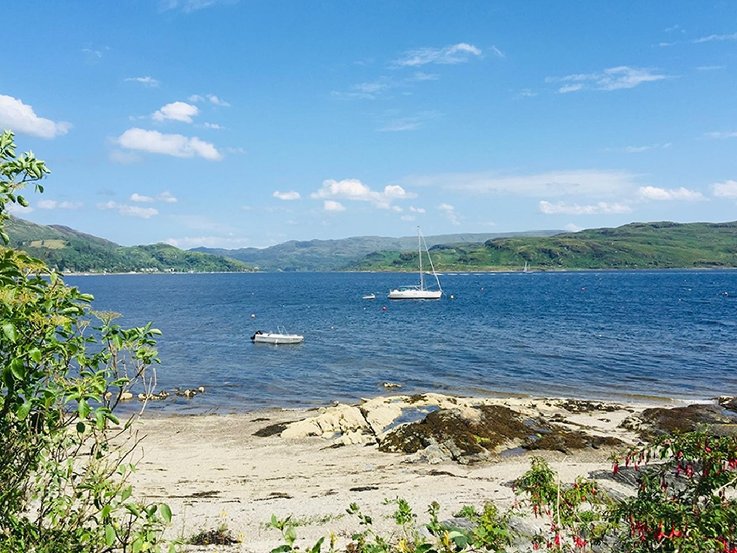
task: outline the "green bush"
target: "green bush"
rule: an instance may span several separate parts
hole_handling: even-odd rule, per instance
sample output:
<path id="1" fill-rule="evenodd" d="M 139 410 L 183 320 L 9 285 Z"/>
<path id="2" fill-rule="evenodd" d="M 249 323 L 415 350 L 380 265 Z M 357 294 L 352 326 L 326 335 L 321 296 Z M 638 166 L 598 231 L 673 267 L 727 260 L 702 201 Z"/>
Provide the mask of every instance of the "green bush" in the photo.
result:
<path id="1" fill-rule="evenodd" d="M 92 297 L 64 284 L 62 277 L 22 252 L 0 246 L 0 552 L 132 551 L 158 551 L 161 529 L 171 518 L 170 508 L 164 504 L 145 505 L 134 500 L 127 479 L 134 467 L 126 462 L 135 444 L 130 434 L 132 419 L 122 425 L 113 412 L 119 401 L 136 382 L 150 388 L 155 376 L 150 367 L 157 361 L 154 337 L 160 332 L 149 325 L 141 328 L 123 329 L 113 324 L 114 314 L 92 312 Z M 42 193 L 40 182 L 50 171 L 30 153 L 16 156 L 12 132 L 0 134 L 0 237 L 5 244 L 9 242 L 4 226 L 10 204 L 28 205 L 18 191 L 30 182 Z"/>

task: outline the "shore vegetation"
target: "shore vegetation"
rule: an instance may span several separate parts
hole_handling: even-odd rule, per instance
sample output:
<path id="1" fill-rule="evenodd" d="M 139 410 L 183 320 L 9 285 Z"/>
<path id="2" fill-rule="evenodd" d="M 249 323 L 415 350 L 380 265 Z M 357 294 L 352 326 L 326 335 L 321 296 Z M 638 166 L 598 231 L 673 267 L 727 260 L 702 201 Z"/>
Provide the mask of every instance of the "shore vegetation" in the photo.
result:
<path id="1" fill-rule="evenodd" d="M 152 367 L 157 361 L 155 338 L 159 331 L 149 326 L 127 329 L 115 325 L 113 313 L 95 313 L 91 307 L 92 297 L 66 285 L 58 273 L 23 252 L 2 245 L 0 257 L 0 552 L 56 552 L 159 551 L 161 531 L 172 515 L 168 505 L 137 501 L 128 480 L 135 467 L 129 460 L 137 442 L 132 432 L 132 420 L 120 421 L 114 412 L 118 402 L 136 381 L 148 389 L 156 381 Z M 6 227 L 9 207 L 29 205 L 20 190 L 28 184 L 43 193 L 42 180 L 50 170 L 31 153 L 16 155 L 13 134 L 6 131 L 0 135 L 0 237 L 5 245 L 10 241 Z"/>

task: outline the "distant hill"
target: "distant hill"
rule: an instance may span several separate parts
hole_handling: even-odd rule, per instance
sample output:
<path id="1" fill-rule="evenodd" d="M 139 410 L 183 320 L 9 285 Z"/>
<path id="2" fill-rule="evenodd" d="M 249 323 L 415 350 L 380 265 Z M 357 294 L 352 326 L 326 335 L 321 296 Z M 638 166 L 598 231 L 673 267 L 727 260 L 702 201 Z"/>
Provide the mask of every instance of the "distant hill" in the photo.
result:
<path id="1" fill-rule="evenodd" d="M 651 223 L 634 223 L 615 228 L 592 229 L 574 233 L 551 231 L 505 234 L 459 234 L 426 237 L 436 269 L 441 271 L 492 270 L 520 270 L 526 263 L 534 270 L 704 268 L 737 267 L 737 222 L 719 223 L 691 223 L 655 222 Z M 257 269 L 268 271 L 338 271 L 343 270 L 414 271 L 417 267 L 417 236 L 397 238 L 369 236 L 332 240 L 291 241 L 264 249 L 249 248 L 236 250 L 202 248 L 186 251 L 164 244 L 127 247 L 62 226 L 43 226 L 12 217 L 5 225 L 12 245 L 64 272 L 232 272 Z"/>
<path id="2" fill-rule="evenodd" d="M 364 236 L 341 239 L 327 240 L 291 241 L 262 249 L 252 248 L 233 249 L 195 248 L 194 251 L 226 256 L 239 260 L 265 271 L 337 271 L 355 268 L 366 256 L 375 252 L 412 250 L 417 248 L 417 236 L 395 238 L 375 236 Z M 440 235 L 426 237 L 427 246 L 478 243 L 497 237 L 522 236 L 549 236 L 562 232 L 553 230 L 516 233 L 475 233 Z"/>
<path id="3" fill-rule="evenodd" d="M 29 255 L 43 260 L 51 267 L 66 272 L 231 272 L 251 270 L 246 264 L 233 259 L 197 252 L 181 250 L 173 246 L 163 244 L 123 247 L 113 242 L 77 231 L 68 227 L 55 225 L 49 226 L 39 225 L 12 216 L 6 223 L 6 229 L 11 241 L 11 246 L 26 251 Z"/>
<path id="4" fill-rule="evenodd" d="M 497 238 L 474 244 L 440 245 L 431 248 L 432 259 L 437 270 L 519 270 L 527 263 L 532 270 L 707 268 L 737 267 L 737 222 L 719 223 L 691 223 L 656 222 L 652 223 L 634 223 L 615 228 L 592 229 L 574 233 L 563 233 L 548 237 L 517 237 Z M 359 270 L 415 270 L 417 265 L 416 255 L 406 251 L 386 251 L 370 254 L 352 268 Z"/>

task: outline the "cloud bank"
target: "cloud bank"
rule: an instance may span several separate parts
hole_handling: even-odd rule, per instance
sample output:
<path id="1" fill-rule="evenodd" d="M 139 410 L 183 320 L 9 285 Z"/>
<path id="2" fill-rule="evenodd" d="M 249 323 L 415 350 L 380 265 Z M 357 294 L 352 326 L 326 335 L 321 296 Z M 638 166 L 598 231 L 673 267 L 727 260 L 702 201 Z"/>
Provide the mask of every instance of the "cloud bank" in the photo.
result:
<path id="1" fill-rule="evenodd" d="M 195 137 L 190 138 L 179 134 L 164 134 L 157 131 L 146 130 L 139 128 L 132 128 L 127 130 L 116 139 L 116 143 L 125 149 L 141 151 L 183 158 L 200 157 L 212 161 L 218 161 L 222 159 L 222 155 L 212 144 Z"/>
<path id="2" fill-rule="evenodd" d="M 66 134 L 71 127 L 71 123 L 61 122 L 57 122 L 38 116 L 35 112 L 32 106 L 25 104 L 20 100 L 11 96 L 5 95 L 0 95 L 0 128 L 9 128 L 19 134 L 27 134 L 45 139 L 49 139 Z"/>

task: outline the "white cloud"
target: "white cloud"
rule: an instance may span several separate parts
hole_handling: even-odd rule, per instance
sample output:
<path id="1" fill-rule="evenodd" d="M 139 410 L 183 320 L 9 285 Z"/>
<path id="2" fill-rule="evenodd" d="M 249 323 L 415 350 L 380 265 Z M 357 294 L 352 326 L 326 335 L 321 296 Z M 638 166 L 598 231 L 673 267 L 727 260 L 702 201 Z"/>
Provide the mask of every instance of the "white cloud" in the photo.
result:
<path id="1" fill-rule="evenodd" d="M 233 2 L 230 0 L 160 0 L 160 9 L 164 11 L 171 10 L 180 10 L 186 13 L 190 13 L 220 4 Z"/>
<path id="2" fill-rule="evenodd" d="M 438 113 L 430 111 L 426 111 L 413 116 L 396 118 L 389 121 L 377 130 L 383 132 L 399 132 L 415 130 L 422 127 L 425 122 L 435 119 L 438 115 Z"/>
<path id="3" fill-rule="evenodd" d="M 394 65 L 401 66 L 415 67 L 430 64 L 455 64 L 468 62 L 474 57 L 479 57 L 483 54 L 480 49 L 470 44 L 464 43 L 459 43 L 441 48 L 421 48 L 405 52 L 399 59 L 395 60 Z"/>
<path id="4" fill-rule="evenodd" d="M 193 123 L 193 117 L 198 116 L 199 110 L 196 106 L 179 101 L 178 101 L 164 105 L 152 115 L 153 120 L 160 121 L 171 120 L 189 123 Z"/>
<path id="5" fill-rule="evenodd" d="M 178 199 L 169 191 L 165 191 L 157 195 L 157 199 L 162 202 L 165 203 L 178 203 Z"/>
<path id="6" fill-rule="evenodd" d="M 460 218 L 457 213 L 454 206 L 446 203 L 443 203 L 438 206 L 438 208 L 450 222 L 454 225 L 460 225 L 461 223 Z"/>
<path id="7" fill-rule="evenodd" d="M 154 197 L 138 194 L 139 193 L 134 193 L 130 196 L 129 200 L 134 202 L 141 203 L 151 203 L 155 201 Z"/>
<path id="8" fill-rule="evenodd" d="M 568 93 L 588 89 L 608 91 L 633 88 L 644 83 L 657 81 L 669 78 L 669 76 L 648 68 L 640 68 L 625 66 L 619 66 L 606 69 L 599 73 L 581 74 L 573 74 L 562 77 L 551 77 L 546 79 L 547 82 L 564 82 L 558 90 L 559 93 Z"/>
<path id="9" fill-rule="evenodd" d="M 330 179 L 323 181 L 322 187 L 316 192 L 310 195 L 314 199 L 321 199 L 332 198 L 356 201 L 362 201 L 369 202 L 377 207 L 385 209 L 391 208 L 393 200 L 401 200 L 415 197 L 415 195 L 407 192 L 404 188 L 398 185 L 388 185 L 380 192 L 374 191 L 357 179 L 346 179 L 339 181 Z"/>
<path id="10" fill-rule="evenodd" d="M 157 131 L 151 131 L 138 128 L 132 128 L 127 130 L 115 140 L 123 148 L 184 158 L 195 157 L 201 157 L 208 160 L 215 161 L 222 159 L 222 156 L 213 145 L 196 137 L 189 138 L 178 134 L 163 134 Z"/>
<path id="11" fill-rule="evenodd" d="M 737 138 L 737 131 L 730 131 L 724 132 L 717 131 L 711 132 L 705 134 L 706 137 L 714 139 L 722 139 Z"/>
<path id="12" fill-rule="evenodd" d="M 188 249 L 196 247 L 206 247 L 236 249 L 244 247 L 253 246 L 252 241 L 247 238 L 231 236 L 188 236 L 179 238 L 168 238 L 164 242 L 181 249 Z"/>
<path id="13" fill-rule="evenodd" d="M 157 209 L 150 207 L 130 206 L 132 205 L 122 204 L 112 201 L 96 205 L 100 209 L 117 211 L 120 215 L 146 219 L 153 217 L 159 213 Z"/>
<path id="14" fill-rule="evenodd" d="M 423 208 L 420 208 L 412 206 L 411 205 L 408 209 L 410 212 L 423 214 L 427 211 Z"/>
<path id="15" fill-rule="evenodd" d="M 737 33 L 732 33 L 730 34 L 714 34 L 695 39 L 691 42 L 696 43 L 716 42 L 731 41 L 737 41 Z"/>
<path id="16" fill-rule="evenodd" d="M 19 134 L 27 134 L 46 139 L 50 139 L 67 133 L 71 127 L 71 124 L 64 122 L 55 122 L 49 119 L 43 118 L 36 115 L 32 106 L 25 104 L 20 100 L 11 96 L 0 94 L 0 128 L 8 128 Z"/>
<path id="17" fill-rule="evenodd" d="M 678 200 L 687 201 L 698 201 L 704 199 L 703 194 L 699 192 L 690 190 L 683 187 L 672 189 L 668 189 L 650 186 L 639 187 L 638 193 L 640 197 L 647 200 L 664 201 Z"/>
<path id="18" fill-rule="evenodd" d="M 580 226 L 570 223 L 564 226 L 564 230 L 568 231 L 569 232 L 579 232 L 585 228 Z"/>
<path id="19" fill-rule="evenodd" d="M 6 209 L 8 213 L 15 215 L 22 215 L 29 214 L 35 210 L 30 206 L 25 207 L 15 203 L 11 203 L 6 205 Z"/>
<path id="20" fill-rule="evenodd" d="M 439 79 L 439 75 L 437 74 L 426 73 L 421 71 L 416 71 L 418 72 L 413 73 L 409 80 L 414 81 L 420 81 L 418 82 L 427 81 L 434 81 Z"/>
<path id="21" fill-rule="evenodd" d="M 714 197 L 721 197 L 731 199 L 737 199 L 737 180 L 728 180 L 723 182 L 715 183 L 711 186 Z"/>
<path id="22" fill-rule="evenodd" d="M 475 173 L 455 173 L 421 177 L 414 177 L 407 180 L 415 186 L 434 186 L 456 191 L 483 194 L 498 194 L 533 197 L 548 196 L 581 195 L 608 197 L 635 189 L 635 175 L 625 172 L 597 170 L 573 170 L 569 171 L 552 171 L 543 173 L 526 175 L 501 175 L 489 172 Z"/>
<path id="23" fill-rule="evenodd" d="M 363 99 L 372 100 L 377 98 L 383 93 L 396 85 L 383 77 L 371 82 L 365 82 L 354 85 L 346 92 L 333 91 L 331 94 L 336 97 L 342 98 Z"/>
<path id="24" fill-rule="evenodd" d="M 230 107 L 230 104 L 226 101 L 213 94 L 207 94 L 203 95 L 195 94 L 188 98 L 191 102 L 200 103 L 205 102 L 209 102 L 210 104 L 222 107 Z"/>
<path id="25" fill-rule="evenodd" d="M 273 197 L 282 200 L 286 201 L 290 201 L 299 200 L 301 196 L 300 196 L 299 192 L 293 191 L 282 192 L 277 190 L 273 193 Z"/>
<path id="26" fill-rule="evenodd" d="M 205 122 L 203 126 L 206 128 L 216 130 L 222 130 L 224 127 L 216 123 L 213 123 Z"/>
<path id="27" fill-rule="evenodd" d="M 154 88 L 159 86 L 159 81 L 151 76 L 143 76 L 139 77 L 132 77 L 124 79 L 127 82 L 135 82 L 147 87 Z"/>
<path id="28" fill-rule="evenodd" d="M 152 203 L 157 201 L 165 203 L 177 203 L 177 198 L 173 196 L 170 192 L 166 191 L 159 194 L 155 197 L 134 193 L 130 196 L 129 200 L 133 202 L 140 203 Z"/>
<path id="29" fill-rule="evenodd" d="M 662 144 L 655 144 L 640 146 L 627 146 L 622 150 L 626 153 L 640 153 L 652 150 L 663 149 L 668 149 L 673 145 L 670 143 L 664 143 Z"/>
<path id="30" fill-rule="evenodd" d="M 538 207 L 540 212 L 546 214 L 588 215 L 603 214 L 619 214 L 628 213 L 632 211 L 631 207 L 622 203 L 617 203 L 599 202 L 595 204 L 583 205 L 561 202 L 553 203 L 546 201 L 540 201 Z"/>
<path id="31" fill-rule="evenodd" d="M 324 210 L 330 212 L 341 212 L 347 209 L 340 203 L 336 201 L 330 200 L 325 200 L 323 204 Z"/>
<path id="32" fill-rule="evenodd" d="M 579 91 L 583 89 L 585 85 L 578 83 L 580 84 L 569 84 L 559 87 L 558 92 L 562 94 L 567 93 Z"/>
<path id="33" fill-rule="evenodd" d="M 36 206 L 40 209 L 54 210 L 57 209 L 70 209 L 72 210 L 81 208 L 84 205 L 80 202 L 60 201 L 47 199 L 36 201 Z"/>

